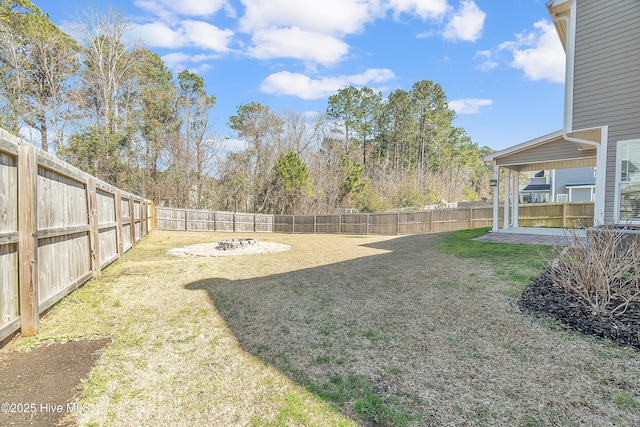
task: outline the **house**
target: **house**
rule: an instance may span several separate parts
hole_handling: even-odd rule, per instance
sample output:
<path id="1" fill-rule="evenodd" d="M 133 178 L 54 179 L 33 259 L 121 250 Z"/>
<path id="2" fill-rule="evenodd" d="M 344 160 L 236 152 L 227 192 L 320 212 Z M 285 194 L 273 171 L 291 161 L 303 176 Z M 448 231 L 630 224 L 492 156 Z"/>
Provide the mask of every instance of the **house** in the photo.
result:
<path id="1" fill-rule="evenodd" d="M 533 203 L 553 201 L 552 188 L 552 171 L 543 171 L 536 172 L 528 172 L 528 184 L 521 189 L 519 201 L 521 203 Z"/>
<path id="2" fill-rule="evenodd" d="M 506 178 L 504 188 L 494 187 L 494 230 L 498 231 L 498 191 L 505 191 L 505 228 L 517 225 L 519 192 L 518 177 L 521 172 L 586 167 L 595 168 L 594 224 L 640 225 L 640 72 L 640 2 L 636 0 L 550 0 L 546 6 L 566 53 L 564 129 L 517 145 L 488 156 L 484 160 L 494 163 L 495 179 L 503 170 Z"/>
<path id="3" fill-rule="evenodd" d="M 595 173 L 593 168 L 589 167 L 577 168 L 551 170 L 546 170 L 528 173 L 528 184 L 524 186 L 520 190 L 520 203 L 555 202 L 589 202 L 594 200 L 595 194 Z"/>

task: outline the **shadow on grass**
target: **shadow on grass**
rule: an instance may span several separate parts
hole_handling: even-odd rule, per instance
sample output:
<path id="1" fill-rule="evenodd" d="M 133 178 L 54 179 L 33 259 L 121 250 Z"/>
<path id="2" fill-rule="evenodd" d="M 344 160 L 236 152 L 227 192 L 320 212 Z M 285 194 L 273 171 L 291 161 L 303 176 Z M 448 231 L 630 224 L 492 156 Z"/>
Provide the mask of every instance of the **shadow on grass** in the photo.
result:
<path id="1" fill-rule="evenodd" d="M 465 383 L 476 368 L 491 359 L 487 346 L 498 345 L 487 341 L 500 336 L 500 328 L 508 321 L 491 314 L 497 293 L 483 288 L 482 276 L 488 274 L 485 268 L 474 272 L 474 260 L 442 253 L 442 247 L 452 247 L 441 235 L 412 235 L 368 245 L 387 253 L 287 273 L 235 281 L 213 278 L 190 283 L 186 289 L 205 291 L 243 349 L 281 372 L 355 421 L 367 425 L 431 425 L 491 421 L 499 411 L 448 406 L 447 397 L 456 396 L 456 381 L 463 377 Z M 474 380 L 470 406 L 483 401 L 485 388 Z M 520 420 L 516 409 L 505 422 Z M 509 254 L 498 252 L 502 261 Z"/>

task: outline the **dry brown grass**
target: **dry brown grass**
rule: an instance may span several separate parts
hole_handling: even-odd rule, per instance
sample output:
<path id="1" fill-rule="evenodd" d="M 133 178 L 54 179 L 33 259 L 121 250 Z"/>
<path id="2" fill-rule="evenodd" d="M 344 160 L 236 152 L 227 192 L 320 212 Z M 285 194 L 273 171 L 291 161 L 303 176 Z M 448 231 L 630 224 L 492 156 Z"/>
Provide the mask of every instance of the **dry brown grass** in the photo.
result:
<path id="1" fill-rule="evenodd" d="M 165 253 L 170 248 L 228 238 L 223 234 L 154 232 L 122 261 L 106 269 L 103 279 L 89 284 L 59 304 L 42 323 L 43 331 L 36 339 L 23 339 L 17 345 L 30 346 L 51 340 L 62 341 L 78 337 L 113 336 L 113 340 L 85 385 L 84 401 L 90 409 L 76 418 L 81 425 L 361 425 L 372 419 L 415 425 L 461 426 L 632 425 L 640 423 L 640 355 L 561 330 L 520 315 L 512 293 L 517 284 L 505 279 L 489 262 L 439 253 L 432 248 L 440 235 L 419 235 L 394 238 L 369 236 L 248 234 L 244 236 L 292 245 L 291 251 L 263 255 L 215 258 L 174 258 Z"/>

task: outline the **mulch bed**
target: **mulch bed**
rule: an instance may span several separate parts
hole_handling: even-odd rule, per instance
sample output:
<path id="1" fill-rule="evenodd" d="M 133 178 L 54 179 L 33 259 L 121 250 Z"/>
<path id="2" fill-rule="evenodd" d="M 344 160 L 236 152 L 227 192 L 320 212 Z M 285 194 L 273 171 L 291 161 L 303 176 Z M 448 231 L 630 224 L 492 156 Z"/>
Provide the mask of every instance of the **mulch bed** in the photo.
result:
<path id="1" fill-rule="evenodd" d="M 45 426 L 68 425 L 63 419 L 70 413 L 84 410 L 74 402 L 81 391 L 81 381 L 87 376 L 99 357 L 100 350 L 112 340 L 107 338 L 94 340 L 70 341 L 63 344 L 55 344 L 38 347 L 29 352 L 9 351 L 5 348 L 0 355 L 0 403 L 2 407 L 0 414 L 0 426 Z"/>
<path id="2" fill-rule="evenodd" d="M 609 339 L 618 345 L 631 347 L 640 350 L 640 301 L 632 302 L 624 313 L 614 316 L 610 316 L 595 314 L 582 302 L 582 297 L 574 292 L 568 291 L 561 287 L 553 284 L 552 280 L 545 274 L 533 280 L 524 291 L 518 304 L 523 312 L 539 317 L 550 317 L 559 321 L 567 328 L 578 331 L 586 335 Z M 611 307 L 618 305 L 614 302 Z"/>

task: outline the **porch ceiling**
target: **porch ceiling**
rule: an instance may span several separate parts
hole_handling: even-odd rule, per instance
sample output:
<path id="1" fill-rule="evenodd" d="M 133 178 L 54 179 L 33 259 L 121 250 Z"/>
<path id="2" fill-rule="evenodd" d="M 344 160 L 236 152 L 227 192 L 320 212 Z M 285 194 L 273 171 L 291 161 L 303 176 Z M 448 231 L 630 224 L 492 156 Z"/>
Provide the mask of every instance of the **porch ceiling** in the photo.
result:
<path id="1" fill-rule="evenodd" d="M 522 172 L 538 170 L 560 169 L 582 167 L 591 167 L 596 165 L 596 158 L 597 152 L 595 147 L 580 144 L 564 139 L 562 130 L 510 147 L 485 157 L 484 160 L 504 168 Z"/>

